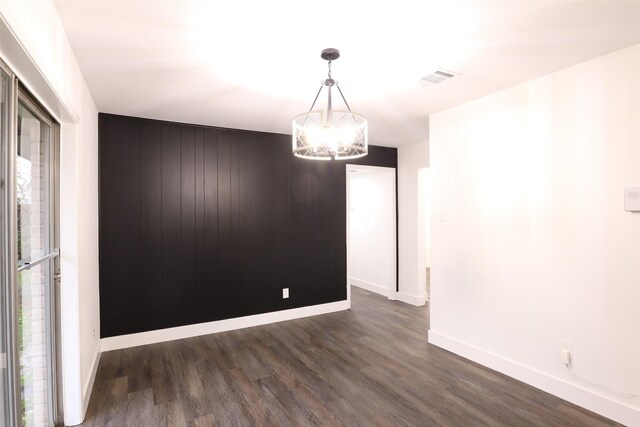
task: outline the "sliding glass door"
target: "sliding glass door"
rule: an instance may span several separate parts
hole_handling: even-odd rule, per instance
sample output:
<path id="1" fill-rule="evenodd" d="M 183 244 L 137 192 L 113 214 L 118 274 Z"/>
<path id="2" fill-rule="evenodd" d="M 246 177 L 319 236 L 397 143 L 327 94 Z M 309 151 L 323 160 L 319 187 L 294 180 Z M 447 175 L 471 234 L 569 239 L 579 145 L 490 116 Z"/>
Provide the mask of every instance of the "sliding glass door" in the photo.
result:
<path id="1" fill-rule="evenodd" d="M 17 253 L 18 269 L 17 280 L 18 336 L 22 421 L 24 426 L 53 426 L 55 412 L 55 388 L 54 373 L 55 359 L 54 336 L 55 304 L 54 274 L 58 253 L 54 232 L 55 216 L 54 132 L 53 121 L 20 90 L 18 103 L 17 120 L 16 192 L 17 204 Z"/>
<path id="2" fill-rule="evenodd" d="M 56 357 L 56 289 L 58 276 L 57 189 L 57 166 L 58 162 L 57 125 L 41 106 L 21 87 L 4 65 L 0 63 L 2 81 L 0 130 L 2 149 L 0 168 L 2 180 L 0 210 L 2 253 L 0 257 L 0 269 L 3 275 L 0 290 L 2 316 L 0 320 L 1 371 L 0 384 L 0 426 L 50 427 L 57 422 Z"/>
<path id="3" fill-rule="evenodd" d="M 11 346 L 11 329 L 12 319 L 10 308 L 8 286 L 10 279 L 7 255 L 10 251 L 8 233 L 10 229 L 8 225 L 10 216 L 8 210 L 8 199 L 9 195 L 7 191 L 8 177 L 8 162 L 9 154 L 11 121 L 13 77 L 0 63 L 0 252 L 3 256 L 0 256 L 0 426 L 9 426 L 11 421 L 13 404 L 13 397 L 10 364 L 12 351 Z"/>

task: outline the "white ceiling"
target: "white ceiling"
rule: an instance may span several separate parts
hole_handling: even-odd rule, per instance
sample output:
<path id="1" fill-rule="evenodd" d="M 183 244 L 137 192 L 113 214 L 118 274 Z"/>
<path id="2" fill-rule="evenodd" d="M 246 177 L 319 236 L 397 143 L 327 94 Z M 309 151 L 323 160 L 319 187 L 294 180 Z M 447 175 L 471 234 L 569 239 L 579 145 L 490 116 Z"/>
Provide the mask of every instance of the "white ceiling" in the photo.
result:
<path id="1" fill-rule="evenodd" d="M 640 1 L 458 1 L 396 0 L 392 2 L 340 0 L 310 1 L 298 0 L 198 0 L 59 0 L 55 3 L 98 109 L 102 112 L 270 132 L 290 133 L 292 117 L 307 110 L 326 74 L 326 63 L 318 55 L 326 46 L 341 49 L 342 57 L 333 64 L 333 77 L 338 80 L 351 108 L 369 118 L 369 142 L 376 145 L 400 146 L 428 139 L 428 115 L 513 85 L 640 42 Z M 419 79 L 438 68 L 454 71 L 462 75 L 435 86 L 420 86 Z"/>

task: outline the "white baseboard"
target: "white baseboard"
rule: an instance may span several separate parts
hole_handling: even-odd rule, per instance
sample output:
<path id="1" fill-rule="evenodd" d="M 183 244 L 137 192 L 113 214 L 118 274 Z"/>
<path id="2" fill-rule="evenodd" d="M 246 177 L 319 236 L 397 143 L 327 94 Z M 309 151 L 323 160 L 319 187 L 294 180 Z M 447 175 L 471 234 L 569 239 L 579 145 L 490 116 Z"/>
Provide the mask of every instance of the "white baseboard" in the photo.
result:
<path id="1" fill-rule="evenodd" d="M 350 304 L 348 300 L 335 302 L 279 311 L 242 317 L 197 324 L 118 336 L 101 339 L 101 350 L 104 352 L 119 349 L 175 340 L 244 328 L 290 320 L 350 309 Z"/>
<path id="2" fill-rule="evenodd" d="M 412 305 L 417 306 L 421 306 L 425 305 L 426 301 L 426 294 L 418 295 L 418 296 L 405 293 L 401 292 L 396 292 L 396 300 Z"/>
<path id="3" fill-rule="evenodd" d="M 87 410 L 94 384 L 101 354 L 99 348 L 94 357 L 90 375 L 83 387 L 83 410 L 82 414 L 84 419 Z"/>
<path id="4" fill-rule="evenodd" d="M 364 289 L 368 291 L 388 297 L 390 292 L 388 288 L 384 286 L 353 277 L 349 279 L 351 285 Z"/>
<path id="5" fill-rule="evenodd" d="M 425 305 L 427 298 L 426 293 L 418 296 L 400 292 L 393 292 L 391 297 L 389 297 L 390 291 L 385 287 L 377 284 L 353 277 L 350 277 L 349 282 L 350 284 L 377 294 L 388 297 L 393 300 L 397 300 L 415 306 L 421 306 Z"/>
<path id="6" fill-rule="evenodd" d="M 603 393 L 586 388 L 580 384 L 576 384 L 513 361 L 434 331 L 430 329 L 428 342 L 437 346 L 516 379 L 582 407 L 628 426 L 640 426 L 640 410 Z"/>

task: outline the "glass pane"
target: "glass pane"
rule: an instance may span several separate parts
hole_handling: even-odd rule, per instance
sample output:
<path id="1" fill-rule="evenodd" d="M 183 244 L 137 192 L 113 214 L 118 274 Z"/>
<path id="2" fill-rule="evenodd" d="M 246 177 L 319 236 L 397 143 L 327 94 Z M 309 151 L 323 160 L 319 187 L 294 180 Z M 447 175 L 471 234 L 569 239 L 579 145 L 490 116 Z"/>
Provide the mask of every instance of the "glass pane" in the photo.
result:
<path id="1" fill-rule="evenodd" d="M 0 255 L 0 426 L 9 426 L 9 393 L 7 362 L 7 311 L 6 257 Z M 9 141 L 8 136 L 8 115 L 9 95 L 8 91 L 9 79 L 7 75 L 0 69 L 0 243 L 1 253 L 5 254 L 6 242 L 4 232 L 4 226 L 6 218 L 5 193 L 6 168 L 8 159 L 7 154 L 7 150 Z"/>
<path id="2" fill-rule="evenodd" d="M 51 425 L 49 413 L 49 362 L 52 358 L 48 338 L 47 299 L 48 282 L 50 278 L 49 261 L 46 261 L 18 274 L 18 286 L 20 290 L 18 313 L 18 346 L 20 354 L 20 383 L 22 395 L 21 408 L 23 426 L 44 426 Z"/>
<path id="3" fill-rule="evenodd" d="M 20 102 L 18 109 L 18 154 L 16 166 L 16 186 L 18 213 L 18 255 L 19 265 L 39 258 L 49 253 L 51 249 L 49 245 L 49 179 L 49 166 L 50 128 L 47 124 L 43 123 Z"/>
<path id="4" fill-rule="evenodd" d="M 51 279 L 50 260 L 35 265 L 19 274 L 17 286 L 18 308 L 18 345 L 20 365 L 20 375 L 22 426 L 50 426 L 53 420 L 52 401 L 51 363 L 52 359 L 51 344 Z M 16 185 L 18 224 L 17 236 L 18 265 L 22 266 L 27 262 L 34 262 L 51 252 L 50 237 L 50 163 L 51 127 L 30 111 L 26 104 L 19 102 L 18 108 L 17 139 Z"/>

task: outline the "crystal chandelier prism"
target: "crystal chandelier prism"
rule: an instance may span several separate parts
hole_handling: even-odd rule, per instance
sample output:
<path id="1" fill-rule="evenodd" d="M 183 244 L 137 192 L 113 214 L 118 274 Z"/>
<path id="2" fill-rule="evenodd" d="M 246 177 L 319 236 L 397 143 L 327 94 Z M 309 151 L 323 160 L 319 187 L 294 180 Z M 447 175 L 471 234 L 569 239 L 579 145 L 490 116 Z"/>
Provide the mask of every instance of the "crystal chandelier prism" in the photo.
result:
<path id="1" fill-rule="evenodd" d="M 352 112 L 336 80 L 332 79 L 331 70 L 332 61 L 340 58 L 340 52 L 336 49 L 329 48 L 321 51 L 321 57 L 328 62 L 328 78 L 323 80 L 315 98 L 308 112 L 294 117 L 292 124 L 292 147 L 294 156 L 316 160 L 341 160 L 352 159 L 368 155 L 368 122 L 366 118 L 359 114 Z M 332 90 L 335 86 L 347 110 L 334 110 L 332 104 Z M 324 109 L 314 110 L 317 101 L 325 87 L 327 88 L 327 103 Z"/>

